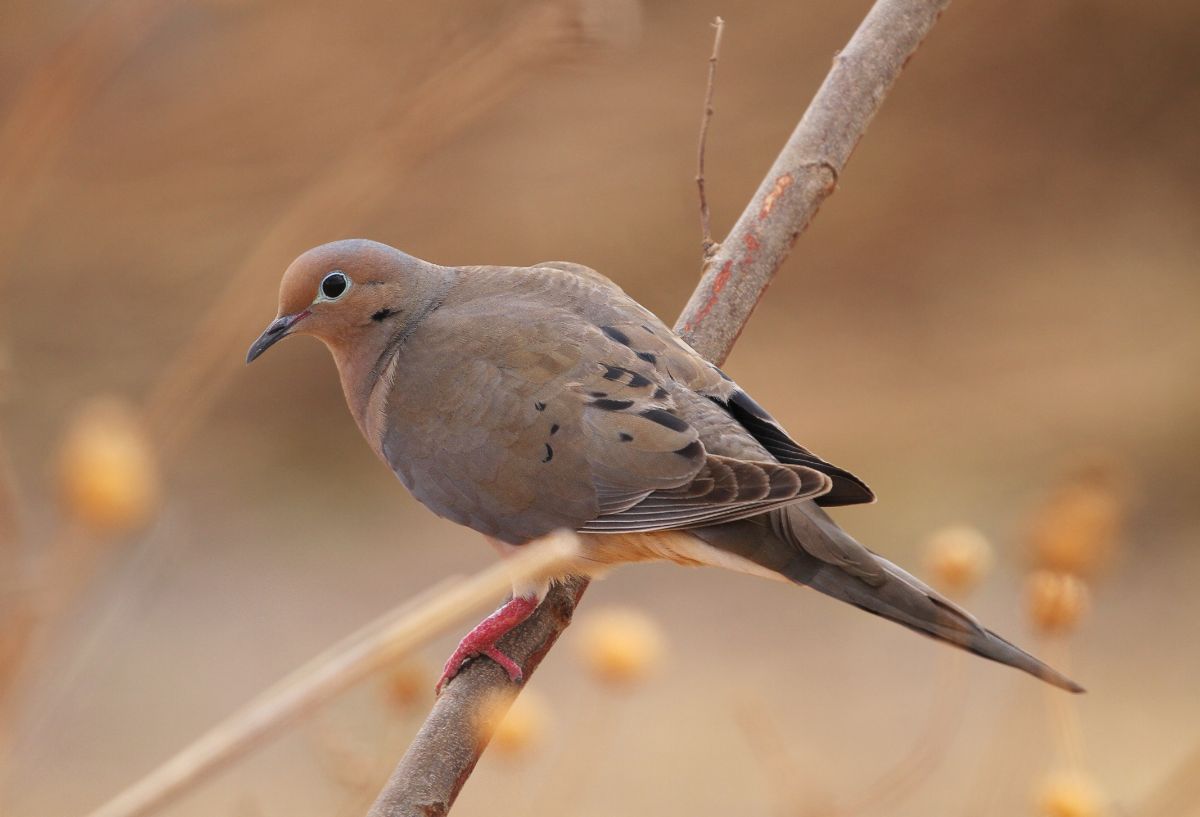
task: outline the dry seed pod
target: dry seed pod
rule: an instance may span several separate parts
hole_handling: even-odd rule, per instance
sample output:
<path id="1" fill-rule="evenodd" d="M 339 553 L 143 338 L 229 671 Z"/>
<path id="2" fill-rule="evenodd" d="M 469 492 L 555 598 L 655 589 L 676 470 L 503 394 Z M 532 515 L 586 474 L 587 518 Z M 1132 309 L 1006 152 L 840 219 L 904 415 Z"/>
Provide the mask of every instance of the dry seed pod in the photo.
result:
<path id="1" fill-rule="evenodd" d="M 428 667 L 418 661 L 408 661 L 393 669 L 386 677 L 384 689 L 385 698 L 390 705 L 401 712 L 407 712 L 423 702 L 431 692 L 434 686 L 434 678 Z"/>
<path id="2" fill-rule="evenodd" d="M 601 682 L 622 686 L 631 685 L 644 679 L 655 667 L 662 657 L 664 639 L 657 624 L 646 615 L 634 609 L 611 608 L 604 610 L 593 610 L 578 624 L 579 642 L 582 655 L 588 668 Z"/>
<path id="3" fill-rule="evenodd" d="M 1045 817 L 1100 817 L 1106 813 L 1103 796 L 1098 787 L 1089 779 L 1079 773 L 1053 775 L 1043 785 L 1038 797 L 1039 813 Z"/>
<path id="4" fill-rule="evenodd" d="M 1086 585 L 1078 578 L 1068 573 L 1058 573 L 1047 570 L 1039 570 L 1030 575 L 1027 586 L 1028 609 L 1032 620 L 1037 629 L 1046 634 L 1059 634 L 1068 632 L 1074 629 L 1088 609 L 1089 599 Z"/>
<path id="5" fill-rule="evenodd" d="M 968 593 L 985 577 L 993 564 L 993 552 L 989 542 L 977 529 L 969 526 L 955 526 L 944 528 L 934 533 L 926 544 L 926 566 L 934 584 L 949 593 L 960 595 Z"/>
<path id="6" fill-rule="evenodd" d="M 76 521 L 95 534 L 119 535 L 130 532 L 146 522 L 154 510 L 159 497 L 159 480 L 156 459 L 136 412 L 130 404 L 111 398 L 98 398 L 85 403 L 70 421 L 59 454 L 60 488 L 66 511 Z"/>
<path id="7" fill-rule="evenodd" d="M 1126 511 L 1126 500 L 1112 468 L 1093 466 L 1073 474 L 1058 487 L 1033 517 L 1028 534 L 1032 558 L 1037 567 L 1089 577 L 1096 575 L 1110 562 L 1115 551 Z"/>
<path id="8" fill-rule="evenodd" d="M 549 706 L 535 690 L 524 689 L 505 712 L 510 696 L 507 692 L 496 693 L 484 704 L 481 727 L 486 737 L 489 733 L 493 749 L 503 755 L 514 757 L 525 753 L 539 743 L 544 736 L 550 717 Z"/>

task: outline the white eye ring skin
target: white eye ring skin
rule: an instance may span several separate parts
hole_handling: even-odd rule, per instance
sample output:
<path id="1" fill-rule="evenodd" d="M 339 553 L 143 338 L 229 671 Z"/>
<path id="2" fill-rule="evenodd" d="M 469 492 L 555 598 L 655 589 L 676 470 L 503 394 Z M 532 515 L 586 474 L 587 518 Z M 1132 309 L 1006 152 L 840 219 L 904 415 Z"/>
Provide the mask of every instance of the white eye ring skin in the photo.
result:
<path id="1" fill-rule="evenodd" d="M 339 300 L 352 288 L 352 280 L 342 270 L 334 270 L 325 275 L 318 287 L 317 295 L 312 303 L 325 302 L 331 302 Z M 332 295 L 328 294 L 327 288 L 336 289 L 340 281 L 341 289 Z"/>

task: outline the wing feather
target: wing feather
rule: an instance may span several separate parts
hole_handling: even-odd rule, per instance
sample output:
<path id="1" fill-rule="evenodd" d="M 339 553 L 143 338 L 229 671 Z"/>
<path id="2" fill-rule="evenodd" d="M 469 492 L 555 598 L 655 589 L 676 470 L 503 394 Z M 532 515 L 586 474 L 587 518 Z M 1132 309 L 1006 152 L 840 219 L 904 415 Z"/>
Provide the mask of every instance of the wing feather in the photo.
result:
<path id="1" fill-rule="evenodd" d="M 653 491 L 642 500 L 622 511 L 602 515 L 581 527 L 582 531 L 612 533 L 642 532 L 685 528 L 731 521 L 757 515 L 787 504 L 822 494 L 830 488 L 830 477 L 807 467 L 770 462 L 746 462 L 716 455 L 705 455 L 703 466 L 689 482 L 676 488 Z"/>
<path id="2" fill-rule="evenodd" d="M 820 497 L 837 487 L 841 472 L 800 449 L 788 450 L 776 436 L 748 425 L 715 398 L 730 399 L 737 386 L 690 348 L 654 316 L 597 273 L 571 264 L 551 263 L 532 268 L 476 268 L 420 326 L 391 364 L 377 450 L 418 499 L 437 513 L 509 543 L 519 544 L 564 526 L 592 532 L 624 533 L 694 527 L 741 519 L 808 498 Z"/>

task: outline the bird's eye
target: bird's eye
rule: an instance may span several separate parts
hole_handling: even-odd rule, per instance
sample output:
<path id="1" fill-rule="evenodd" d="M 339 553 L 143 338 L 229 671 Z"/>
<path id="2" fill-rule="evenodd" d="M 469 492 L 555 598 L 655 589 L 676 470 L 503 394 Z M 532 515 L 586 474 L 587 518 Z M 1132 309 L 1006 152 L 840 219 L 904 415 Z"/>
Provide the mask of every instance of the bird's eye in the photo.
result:
<path id="1" fill-rule="evenodd" d="M 335 270 L 326 275 L 321 282 L 319 289 L 319 293 L 322 299 L 329 300 L 335 300 L 339 298 L 349 289 L 350 281 L 348 277 L 340 270 Z"/>

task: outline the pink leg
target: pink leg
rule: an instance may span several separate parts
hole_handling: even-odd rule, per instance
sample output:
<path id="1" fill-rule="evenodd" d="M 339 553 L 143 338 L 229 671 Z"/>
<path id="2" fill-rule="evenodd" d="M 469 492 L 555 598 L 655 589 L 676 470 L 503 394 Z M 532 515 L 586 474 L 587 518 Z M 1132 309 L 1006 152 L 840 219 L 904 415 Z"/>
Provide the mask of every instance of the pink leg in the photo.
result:
<path id="1" fill-rule="evenodd" d="M 445 665 L 441 678 L 435 688 L 438 693 L 460 670 L 467 661 L 478 655 L 484 655 L 492 659 L 503 667 L 514 682 L 522 681 L 522 671 L 519 665 L 495 646 L 497 641 L 531 615 L 538 605 L 538 599 L 532 595 L 511 599 L 481 622 L 464 637 Z"/>

